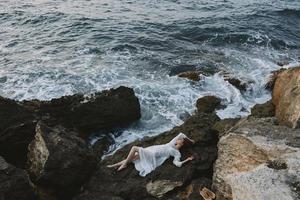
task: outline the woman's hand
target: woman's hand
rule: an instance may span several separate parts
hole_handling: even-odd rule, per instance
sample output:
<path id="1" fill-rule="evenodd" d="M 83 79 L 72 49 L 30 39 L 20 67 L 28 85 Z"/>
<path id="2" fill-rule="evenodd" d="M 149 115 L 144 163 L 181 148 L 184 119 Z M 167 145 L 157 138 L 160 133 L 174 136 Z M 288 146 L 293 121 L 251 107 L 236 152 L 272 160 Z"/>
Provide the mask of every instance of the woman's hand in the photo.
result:
<path id="1" fill-rule="evenodd" d="M 186 159 L 190 161 L 193 160 L 194 160 L 194 156 L 192 156 L 194 155 L 190 156 Z"/>

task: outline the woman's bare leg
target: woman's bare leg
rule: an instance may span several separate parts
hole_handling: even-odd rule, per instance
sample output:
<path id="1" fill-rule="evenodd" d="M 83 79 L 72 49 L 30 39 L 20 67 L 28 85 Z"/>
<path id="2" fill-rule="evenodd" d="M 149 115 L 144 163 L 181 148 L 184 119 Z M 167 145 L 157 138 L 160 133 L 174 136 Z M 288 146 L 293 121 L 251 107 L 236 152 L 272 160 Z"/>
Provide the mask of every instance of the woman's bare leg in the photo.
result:
<path id="1" fill-rule="evenodd" d="M 127 167 L 127 164 L 133 161 L 134 160 L 136 160 L 137 156 L 136 158 L 137 154 L 136 153 L 138 152 L 138 148 L 137 146 L 133 146 L 130 151 L 127 157 L 123 163 L 122 163 L 118 169 L 118 171 L 119 171 Z"/>
<path id="2" fill-rule="evenodd" d="M 125 161 L 125 159 L 117 163 L 111 165 L 107 165 L 108 168 L 112 168 L 121 166 Z"/>

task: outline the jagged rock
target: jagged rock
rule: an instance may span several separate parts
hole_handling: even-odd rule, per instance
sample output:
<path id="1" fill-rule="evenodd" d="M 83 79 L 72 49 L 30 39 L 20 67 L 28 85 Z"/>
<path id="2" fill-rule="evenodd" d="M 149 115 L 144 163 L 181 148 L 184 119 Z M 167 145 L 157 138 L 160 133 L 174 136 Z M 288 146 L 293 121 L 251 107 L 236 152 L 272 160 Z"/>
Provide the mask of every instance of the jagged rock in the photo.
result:
<path id="1" fill-rule="evenodd" d="M 236 78 L 230 77 L 225 77 L 224 80 L 228 81 L 230 84 L 234 86 L 241 91 L 246 91 L 247 89 L 247 84 L 242 82 L 240 82 L 242 81 Z"/>
<path id="2" fill-rule="evenodd" d="M 196 103 L 196 105 L 198 112 L 210 113 L 215 111 L 215 109 L 219 109 L 222 108 L 221 103 L 221 99 L 217 98 L 219 97 L 211 96 L 205 96 L 203 97 L 198 99 Z"/>
<path id="3" fill-rule="evenodd" d="M 178 74 L 178 77 L 185 78 L 189 79 L 193 81 L 199 81 L 200 79 L 200 72 L 194 71 L 185 71 L 187 72 L 182 72 Z"/>
<path id="4" fill-rule="evenodd" d="M 0 98 L 0 155 L 4 157 L 7 161 L 21 168 L 25 166 L 28 145 L 32 140 L 35 134 L 35 130 L 36 122 L 41 119 L 49 125 L 54 126 L 61 124 L 71 129 L 80 130 L 75 132 L 79 135 L 86 139 L 92 131 L 98 131 L 106 132 L 116 127 L 120 127 L 125 126 L 140 118 L 140 104 L 132 89 L 122 86 L 116 89 L 107 90 L 95 94 L 90 97 L 86 97 L 80 94 L 63 97 L 49 101 L 44 101 L 34 100 L 19 102 L 1 97 Z"/>
<path id="5" fill-rule="evenodd" d="M 291 68 L 279 73 L 277 76 L 272 94 L 272 101 L 276 108 L 276 116 L 279 122 L 279 124 L 288 126 L 292 128 L 296 128 L 298 124 L 298 121 L 300 117 L 300 67 L 294 67 L 296 68 Z"/>
<path id="6" fill-rule="evenodd" d="M 84 138 L 87 138 L 91 132 L 103 130 L 109 130 L 116 127 L 125 126 L 137 120 L 141 117 L 140 110 L 140 106 L 138 98 L 134 95 L 134 91 L 130 88 L 122 86 L 116 89 L 105 90 L 101 92 L 96 93 L 89 97 L 79 94 L 69 96 L 65 96 L 57 99 L 53 99 L 50 101 L 26 101 L 22 103 L 28 108 L 30 108 L 42 116 L 49 115 L 53 120 L 54 118 L 56 124 L 61 124 L 69 128 L 75 128 L 79 130 Z"/>
<path id="7" fill-rule="evenodd" d="M 222 71 L 221 70 L 220 75 L 222 75 L 225 81 L 229 81 L 228 82 L 239 90 L 243 92 L 247 90 L 247 83 L 243 82 L 238 78 L 234 77 L 234 75 L 226 71 Z M 250 83 L 249 81 L 248 83 Z"/>
<path id="8" fill-rule="evenodd" d="M 275 116 L 275 107 L 273 103 L 272 104 L 272 100 L 270 100 L 265 103 L 261 104 L 256 104 L 251 110 L 251 116 L 254 116 L 259 118 L 262 117 L 271 117 Z"/>
<path id="9" fill-rule="evenodd" d="M 68 130 L 58 127 L 51 128 L 40 122 L 36 125 L 36 132 L 33 140 L 28 147 L 28 165 L 27 169 L 32 179 L 38 186 L 55 190 L 59 198 L 67 199 L 77 192 L 81 186 L 89 177 L 96 166 L 96 159 L 93 155 L 92 151 L 88 147 L 84 140 L 80 138 L 68 133 Z"/>
<path id="10" fill-rule="evenodd" d="M 0 156 L 0 199 L 3 200 L 32 200 L 36 199 L 35 196 L 32 183 L 31 183 L 27 174 L 24 170 L 17 168 L 12 165 L 8 163 Z"/>
<path id="11" fill-rule="evenodd" d="M 218 145 L 218 158 L 214 166 L 213 188 L 216 192 L 217 200 L 251 200 L 274 199 L 288 200 L 297 199 L 297 192 L 293 191 L 293 184 L 300 179 L 300 137 L 299 139 L 300 130 L 290 128 L 283 126 L 278 126 L 273 122 L 277 121 L 273 118 L 259 118 L 249 117 L 232 130 L 226 135 L 221 138 Z M 279 160 L 287 165 L 274 165 L 270 168 L 270 161 Z M 279 166 L 282 170 L 273 169 Z"/>
<path id="12" fill-rule="evenodd" d="M 166 181 L 170 183 L 179 183 L 184 185 L 191 182 L 192 179 L 201 178 L 206 178 L 211 179 L 212 173 L 212 166 L 216 156 L 217 150 L 216 145 L 218 138 L 216 132 L 211 129 L 212 125 L 219 120 L 215 113 L 208 114 L 199 112 L 192 116 L 182 125 L 174 128 L 157 136 L 132 143 L 119 150 L 112 156 L 110 156 L 103 160 L 89 182 L 84 188 L 82 193 L 75 198 L 77 200 L 84 200 L 103 199 L 104 195 L 108 200 L 112 197 L 116 197 L 133 200 L 138 199 L 154 199 L 154 197 L 148 193 L 146 185 L 150 182 L 159 183 Z M 140 177 L 132 164 L 126 169 L 119 172 L 105 166 L 119 161 L 126 157 L 131 147 L 134 145 L 146 147 L 152 145 L 159 144 L 163 144 L 168 142 L 180 132 L 184 132 L 189 137 L 194 139 L 196 143 L 181 150 L 183 159 L 192 154 L 194 154 L 196 158 L 195 160 L 182 166 L 180 169 L 172 164 L 172 158 L 168 159 L 167 161 L 145 177 Z M 175 194 L 178 187 L 176 189 L 161 193 L 162 198 L 174 197 Z"/>
<path id="13" fill-rule="evenodd" d="M 34 130 L 36 123 L 34 113 L 28 110 L 13 100 L 7 99 L 0 96 L 0 122 L 1 120 L 0 127 L 0 155 L 4 157 L 8 162 L 13 164 L 23 169 L 26 159 L 27 147 L 34 135 Z"/>

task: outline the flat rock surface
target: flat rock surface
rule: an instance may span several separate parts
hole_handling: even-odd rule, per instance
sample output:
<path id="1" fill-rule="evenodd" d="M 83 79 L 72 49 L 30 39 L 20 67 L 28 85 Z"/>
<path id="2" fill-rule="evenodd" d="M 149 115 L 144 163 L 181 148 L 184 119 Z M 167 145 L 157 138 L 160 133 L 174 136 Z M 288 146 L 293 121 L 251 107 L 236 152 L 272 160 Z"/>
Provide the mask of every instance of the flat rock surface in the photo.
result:
<path id="1" fill-rule="evenodd" d="M 219 151 L 217 160 L 214 167 L 213 188 L 217 194 L 217 199 L 252 200 L 272 199 L 291 200 L 295 200 L 299 198 L 299 188 L 295 187 L 300 182 L 300 130 L 276 125 L 276 118 L 260 118 L 250 117 L 246 119 L 227 135 L 223 136 L 220 140 L 218 146 Z"/>

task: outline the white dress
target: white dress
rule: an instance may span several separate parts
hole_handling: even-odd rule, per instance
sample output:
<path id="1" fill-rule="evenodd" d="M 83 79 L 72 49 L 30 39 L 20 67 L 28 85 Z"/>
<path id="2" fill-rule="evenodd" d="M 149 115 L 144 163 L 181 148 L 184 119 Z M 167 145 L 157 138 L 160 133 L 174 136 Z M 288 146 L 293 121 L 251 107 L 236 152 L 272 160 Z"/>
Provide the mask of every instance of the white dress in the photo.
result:
<path id="1" fill-rule="evenodd" d="M 187 138 L 186 134 L 180 133 L 168 143 L 160 145 L 155 145 L 144 148 L 142 147 L 138 147 L 139 159 L 134 161 L 133 162 L 137 171 L 139 171 L 139 175 L 144 177 L 145 176 L 159 166 L 167 159 L 171 156 L 173 156 L 174 157 L 173 164 L 177 166 L 177 167 L 181 167 L 182 163 L 180 160 L 181 156 L 179 150 L 175 148 L 176 140 L 180 138 Z"/>

